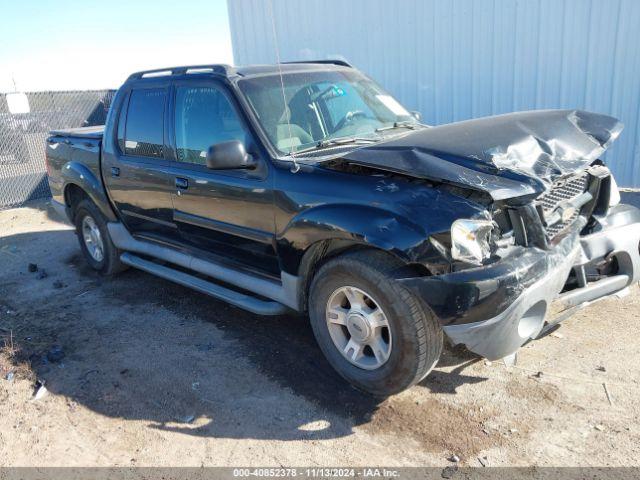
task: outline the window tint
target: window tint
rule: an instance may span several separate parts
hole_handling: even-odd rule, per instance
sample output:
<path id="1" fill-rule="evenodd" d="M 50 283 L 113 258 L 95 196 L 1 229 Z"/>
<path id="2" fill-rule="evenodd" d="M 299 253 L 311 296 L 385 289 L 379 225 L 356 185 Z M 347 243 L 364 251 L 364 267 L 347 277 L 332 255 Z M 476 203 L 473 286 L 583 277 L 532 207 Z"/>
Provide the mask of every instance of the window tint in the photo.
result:
<path id="1" fill-rule="evenodd" d="M 154 157 L 163 157 L 163 117 L 166 95 L 166 89 L 144 89 L 142 90 L 133 90 L 130 95 L 125 134 L 125 153 L 131 155 Z"/>
<path id="2" fill-rule="evenodd" d="M 214 87 L 179 87 L 176 91 L 176 102 L 175 127 L 177 154 L 179 161 L 206 165 L 206 154 L 209 146 L 222 142 L 233 140 L 245 141 L 245 132 L 239 119 L 233 107 L 226 96 L 218 89 Z"/>

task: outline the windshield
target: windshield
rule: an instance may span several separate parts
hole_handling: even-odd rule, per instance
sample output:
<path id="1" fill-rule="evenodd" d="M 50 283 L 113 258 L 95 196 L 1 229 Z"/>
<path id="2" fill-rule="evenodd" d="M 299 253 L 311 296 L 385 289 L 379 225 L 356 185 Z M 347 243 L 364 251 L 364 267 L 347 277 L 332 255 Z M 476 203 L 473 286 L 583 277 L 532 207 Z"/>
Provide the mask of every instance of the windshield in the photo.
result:
<path id="1" fill-rule="evenodd" d="M 331 139 L 343 139 L 351 137 L 354 142 L 372 140 L 380 137 L 377 130 L 391 128 L 400 123 L 404 125 L 418 125 L 417 120 L 391 96 L 372 81 L 356 71 L 333 71 L 290 73 L 283 74 L 282 82 L 278 74 L 244 79 L 238 82 L 239 87 L 251 106 L 274 147 L 284 154 L 332 144 Z M 284 107 L 282 84 L 283 82 L 287 108 Z"/>

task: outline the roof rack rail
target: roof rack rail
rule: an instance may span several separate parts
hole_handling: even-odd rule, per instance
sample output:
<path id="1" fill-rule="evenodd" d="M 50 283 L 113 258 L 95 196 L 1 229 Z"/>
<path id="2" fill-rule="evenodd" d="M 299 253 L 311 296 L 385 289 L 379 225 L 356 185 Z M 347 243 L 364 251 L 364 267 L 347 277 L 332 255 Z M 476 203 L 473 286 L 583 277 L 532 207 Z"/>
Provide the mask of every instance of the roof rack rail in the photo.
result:
<path id="1" fill-rule="evenodd" d="M 354 67 L 351 64 L 344 60 L 334 59 L 336 60 L 328 59 L 322 60 L 306 60 L 294 61 L 280 62 L 283 64 L 306 64 L 304 63 L 313 64 L 330 64 L 352 68 Z"/>
<path id="2" fill-rule="evenodd" d="M 127 81 L 144 78 L 145 78 L 180 75 L 184 74 L 205 73 L 210 73 L 227 76 L 233 74 L 235 71 L 233 67 L 225 64 L 212 64 L 210 65 L 199 65 L 163 68 L 143 71 L 133 73 L 128 77 Z"/>

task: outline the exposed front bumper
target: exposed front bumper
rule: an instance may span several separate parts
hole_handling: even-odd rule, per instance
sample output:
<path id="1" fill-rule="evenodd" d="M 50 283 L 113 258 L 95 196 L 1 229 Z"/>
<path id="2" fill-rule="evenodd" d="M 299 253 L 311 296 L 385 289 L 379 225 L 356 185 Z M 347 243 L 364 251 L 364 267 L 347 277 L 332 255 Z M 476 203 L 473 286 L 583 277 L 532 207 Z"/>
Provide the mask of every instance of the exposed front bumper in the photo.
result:
<path id="1" fill-rule="evenodd" d="M 403 279 L 405 285 L 423 298 L 441 322 L 444 331 L 454 344 L 465 344 L 469 350 L 489 359 L 498 359 L 511 354 L 530 339 L 536 338 L 548 322 L 560 321 L 581 307 L 593 301 L 619 291 L 640 279 L 640 210 L 627 205 L 619 205 L 611 209 L 607 217 L 600 219 L 597 230 L 588 235 L 580 236 L 577 228 L 549 251 L 525 247 L 493 265 L 438 276 Z M 583 272 L 591 266 L 614 257 L 618 268 L 610 275 L 561 294 L 571 271 Z M 559 316 L 550 320 L 548 313 L 553 305 Z"/>

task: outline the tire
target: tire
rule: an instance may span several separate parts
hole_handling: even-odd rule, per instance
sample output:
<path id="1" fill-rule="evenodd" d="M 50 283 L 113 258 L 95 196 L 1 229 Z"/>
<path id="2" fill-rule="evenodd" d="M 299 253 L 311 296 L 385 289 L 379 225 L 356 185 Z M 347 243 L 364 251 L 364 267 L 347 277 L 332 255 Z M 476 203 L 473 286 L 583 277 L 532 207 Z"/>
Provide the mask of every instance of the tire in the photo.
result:
<path id="1" fill-rule="evenodd" d="M 395 394 L 410 387 L 425 378 L 440 358 L 443 342 L 442 329 L 435 318 L 428 310 L 421 299 L 402 286 L 392 274 L 402 268 L 402 263 L 383 252 L 364 250 L 343 255 L 329 261 L 321 267 L 311 282 L 309 297 L 309 313 L 312 326 L 317 342 L 332 367 L 344 378 L 359 389 L 376 396 L 384 397 Z M 345 293 L 346 302 L 337 307 L 329 307 L 340 300 L 344 287 L 352 287 L 351 294 L 363 296 L 366 305 L 363 310 L 377 312 L 372 306 L 380 308 L 387 322 L 387 327 L 380 327 L 378 335 L 382 340 L 380 351 L 382 363 L 371 347 L 363 349 L 361 354 L 356 354 L 355 349 L 349 349 L 348 344 L 361 330 L 358 326 L 358 312 L 355 317 L 347 316 L 347 325 L 335 325 L 327 320 L 327 308 L 333 316 L 334 309 L 355 312 L 351 306 L 345 307 L 349 295 Z M 343 335 L 348 338 L 346 357 L 334 339 L 344 343 Z M 369 332 L 376 332 L 375 328 L 368 328 L 375 323 L 359 324 Z M 353 363 L 354 355 L 359 356 L 358 365 Z M 385 356 L 384 347 L 386 343 L 388 348 Z"/>
<path id="2" fill-rule="evenodd" d="M 94 203 L 88 199 L 82 199 L 75 209 L 74 220 L 77 235 L 81 250 L 88 264 L 95 270 L 104 275 L 112 275 L 122 271 L 128 267 L 120 261 L 120 252 L 114 245 L 111 239 L 108 231 L 106 219 Z M 85 238 L 85 228 L 96 226 L 99 235 L 94 235 L 94 240 L 98 239 L 100 242 L 92 242 L 97 245 L 101 245 L 101 255 L 97 255 L 93 249 L 90 242 Z"/>

